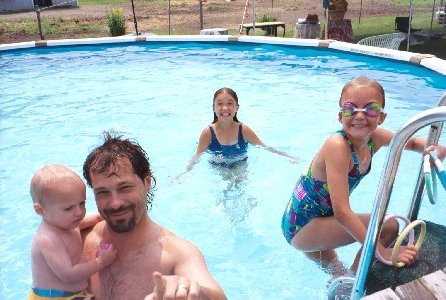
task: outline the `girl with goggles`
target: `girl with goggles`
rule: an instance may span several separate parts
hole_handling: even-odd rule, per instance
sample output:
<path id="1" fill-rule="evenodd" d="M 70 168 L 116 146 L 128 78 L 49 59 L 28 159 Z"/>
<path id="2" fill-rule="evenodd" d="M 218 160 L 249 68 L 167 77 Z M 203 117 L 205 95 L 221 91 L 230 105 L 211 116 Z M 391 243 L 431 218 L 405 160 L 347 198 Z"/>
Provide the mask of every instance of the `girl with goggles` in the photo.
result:
<path id="1" fill-rule="evenodd" d="M 323 266 L 324 270 L 335 276 L 339 276 L 347 270 L 337 258 L 336 248 L 355 242 L 364 243 L 370 217 L 369 213 L 356 213 L 352 211 L 349 201 L 349 196 L 364 176 L 370 172 L 372 157 L 381 147 L 388 146 L 393 136 L 393 132 L 377 127 L 383 123 L 387 116 L 384 112 L 385 94 L 382 86 L 375 80 L 365 77 L 358 77 L 347 83 L 342 90 L 339 105 L 338 120 L 342 125 L 342 129 L 328 137 L 321 148 L 314 157 L 307 171 L 298 179 L 282 218 L 282 231 L 287 241 L 295 248 L 301 251 L 308 257 Z M 390 259 L 392 251 L 388 246 L 398 235 L 398 222 L 393 220 L 384 223 L 377 248 L 380 254 L 386 259 Z M 413 264 L 417 258 L 417 249 L 412 246 L 407 246 L 399 250 L 398 260 L 407 265 Z M 422 153 L 424 152 L 425 139 L 412 137 L 404 148 Z M 442 160 L 446 155 L 446 148 L 442 146 L 429 146 L 426 151 L 434 150 Z M 359 262 L 359 252 L 349 270 L 355 272 Z"/>

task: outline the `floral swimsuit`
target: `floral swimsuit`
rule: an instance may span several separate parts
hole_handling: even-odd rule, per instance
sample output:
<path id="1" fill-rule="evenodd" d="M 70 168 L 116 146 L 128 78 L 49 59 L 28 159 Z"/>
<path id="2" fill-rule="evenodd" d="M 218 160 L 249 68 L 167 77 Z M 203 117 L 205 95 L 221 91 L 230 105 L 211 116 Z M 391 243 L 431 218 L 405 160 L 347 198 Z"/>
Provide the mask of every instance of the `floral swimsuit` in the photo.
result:
<path id="1" fill-rule="evenodd" d="M 310 164 L 307 173 L 300 177 L 296 184 L 288 204 L 283 215 L 282 222 L 282 231 L 287 241 L 291 244 L 292 239 L 302 227 L 309 223 L 313 219 L 317 217 L 331 216 L 334 214 L 330 197 L 328 183 L 319 180 L 313 177 Z M 367 171 L 363 174 L 360 173 L 358 158 L 354 150 L 353 145 L 349 140 L 345 132 L 341 130 L 336 133 L 342 135 L 344 139 L 349 145 L 354 165 L 348 175 L 349 193 L 353 191 L 359 183 L 363 177 L 369 173 L 371 168 L 371 161 Z M 372 156 L 373 156 L 375 145 L 370 139 L 367 144 Z"/>

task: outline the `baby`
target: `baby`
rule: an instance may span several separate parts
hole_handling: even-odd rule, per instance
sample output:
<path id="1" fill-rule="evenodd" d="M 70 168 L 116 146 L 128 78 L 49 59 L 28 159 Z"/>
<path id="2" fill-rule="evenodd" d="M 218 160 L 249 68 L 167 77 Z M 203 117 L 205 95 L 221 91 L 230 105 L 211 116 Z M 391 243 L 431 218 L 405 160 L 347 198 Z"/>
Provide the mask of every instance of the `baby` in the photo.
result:
<path id="1" fill-rule="evenodd" d="M 31 181 L 30 191 L 35 212 L 43 218 L 33 238 L 31 251 L 32 261 L 32 272 L 33 284 L 28 299 L 49 299 L 53 298 L 64 299 L 92 299 L 94 295 L 87 293 L 88 280 L 90 276 L 111 263 L 116 258 L 116 251 L 112 245 L 103 243 L 98 250 L 96 259 L 84 263 L 82 256 L 82 243 L 80 230 L 92 226 L 102 219 L 98 214 L 85 216 L 86 212 L 85 204 L 86 194 L 86 186 L 78 175 L 67 167 L 60 165 L 48 165 L 38 170 L 34 175 Z"/>

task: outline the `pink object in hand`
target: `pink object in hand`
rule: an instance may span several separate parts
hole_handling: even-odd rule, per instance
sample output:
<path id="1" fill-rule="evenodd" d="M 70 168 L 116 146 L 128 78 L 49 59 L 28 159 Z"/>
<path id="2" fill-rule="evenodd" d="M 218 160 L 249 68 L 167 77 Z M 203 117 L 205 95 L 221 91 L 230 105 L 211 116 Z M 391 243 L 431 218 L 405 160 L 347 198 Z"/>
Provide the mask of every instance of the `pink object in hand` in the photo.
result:
<path id="1" fill-rule="evenodd" d="M 99 246 L 100 249 L 103 250 L 108 250 L 110 248 L 111 244 L 103 242 L 101 242 Z M 100 256 L 99 255 L 98 250 L 96 253 L 96 257 Z"/>
<path id="2" fill-rule="evenodd" d="M 110 248 L 111 244 L 107 243 L 101 243 L 100 246 L 101 249 L 104 250 L 108 250 Z"/>

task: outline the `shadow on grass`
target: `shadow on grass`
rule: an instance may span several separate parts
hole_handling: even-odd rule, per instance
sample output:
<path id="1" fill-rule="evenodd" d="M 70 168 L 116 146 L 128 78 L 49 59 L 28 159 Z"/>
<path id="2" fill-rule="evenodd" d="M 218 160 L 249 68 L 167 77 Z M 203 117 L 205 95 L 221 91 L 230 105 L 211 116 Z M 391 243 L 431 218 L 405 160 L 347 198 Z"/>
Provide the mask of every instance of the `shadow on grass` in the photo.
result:
<path id="1" fill-rule="evenodd" d="M 426 54 L 432 54 L 438 57 L 439 58 L 446 60 L 446 39 L 442 38 L 444 39 L 435 39 L 427 40 L 425 43 L 416 45 L 410 45 L 409 51 L 412 52 Z M 407 48 L 407 42 L 403 41 L 400 46 L 399 50 L 406 50 Z"/>

